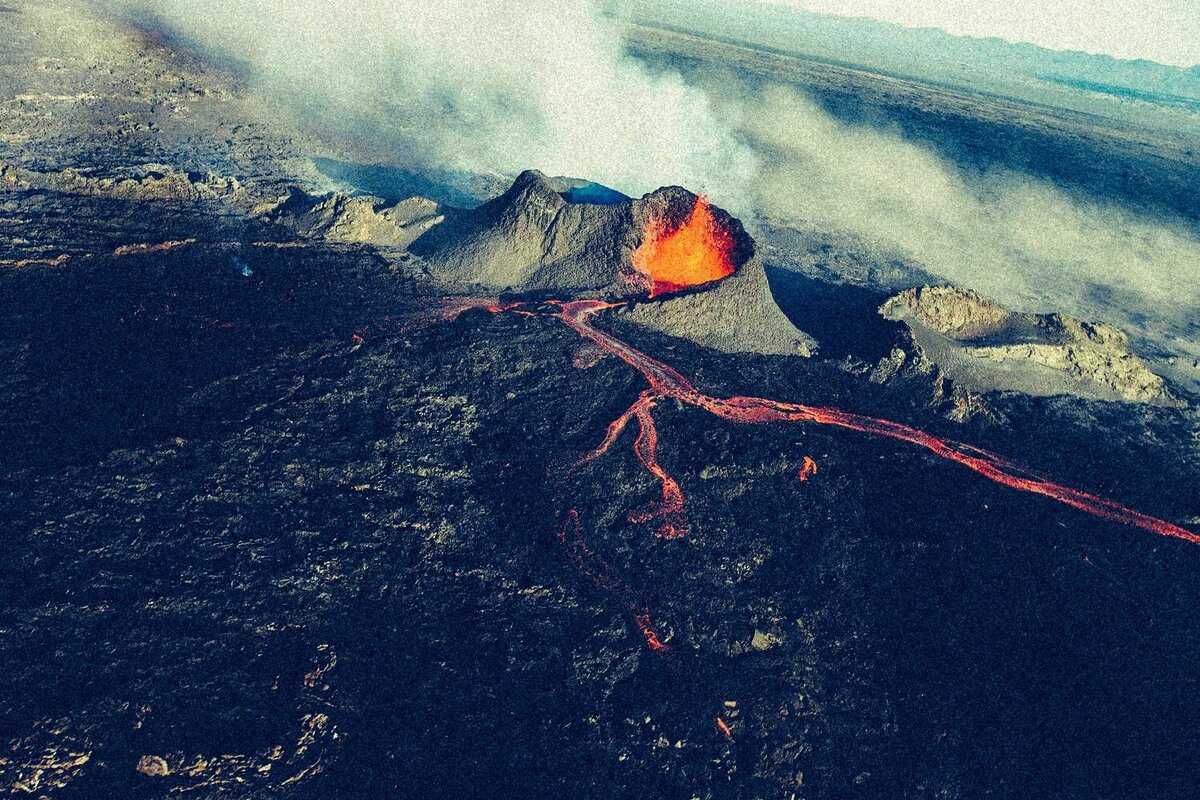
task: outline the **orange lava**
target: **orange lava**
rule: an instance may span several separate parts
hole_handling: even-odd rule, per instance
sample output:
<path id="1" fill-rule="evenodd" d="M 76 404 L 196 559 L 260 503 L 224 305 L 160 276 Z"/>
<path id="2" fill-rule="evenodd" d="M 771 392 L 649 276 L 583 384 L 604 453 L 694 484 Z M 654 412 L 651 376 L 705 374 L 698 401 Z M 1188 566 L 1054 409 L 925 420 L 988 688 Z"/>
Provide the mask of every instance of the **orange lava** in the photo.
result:
<path id="1" fill-rule="evenodd" d="M 653 628 L 648 610 L 643 610 L 634 614 L 635 622 L 646 641 L 647 645 L 651 651 L 658 652 L 665 652 L 670 650 L 669 646 L 661 641 L 655 629 Z"/>
<path id="2" fill-rule="evenodd" d="M 669 398 L 706 410 L 720 418 L 744 423 L 807 422 L 835 426 L 894 439 L 920 446 L 945 459 L 954 461 L 995 482 L 1019 490 L 1048 497 L 1100 518 L 1138 527 L 1162 535 L 1200 544 L 1200 535 L 1172 523 L 1123 506 L 1113 501 L 1032 475 L 999 456 L 963 443 L 940 438 L 903 424 L 823 407 L 811 406 L 750 396 L 714 397 L 700 392 L 679 372 L 592 325 L 589 319 L 601 310 L 613 307 L 613 302 L 584 301 L 554 303 L 559 319 L 578 333 L 619 358 L 642 373 L 650 387 L 621 419 L 614 423 L 598 451 L 603 452 L 615 439 L 632 413 L 643 426 L 642 446 L 638 454 L 643 464 L 662 480 L 665 475 L 653 457 L 649 464 L 644 457 L 648 445 L 657 445 L 657 434 L 646 434 L 646 421 L 655 400 Z M 679 508 L 671 508 L 672 513 L 683 517 L 683 495 L 679 492 Z M 679 485 L 672 480 L 673 496 Z M 664 480 L 664 501 L 667 496 L 667 484 Z"/>
<path id="3" fill-rule="evenodd" d="M 715 397 L 699 391 L 680 372 L 592 325 L 592 317 L 601 311 L 625 304 L 596 300 L 552 301 L 536 306 L 519 302 L 502 303 L 496 299 L 456 297 L 440 299 L 425 319 L 453 320 L 471 308 L 527 316 L 552 315 L 602 351 L 614 355 L 642 374 L 649 386 L 622 415 L 612 422 L 600 444 L 576 463 L 584 464 L 606 454 L 634 418 L 640 427 L 633 449 L 641 465 L 660 482 L 662 499 L 628 515 L 631 522 L 660 521 L 656 536 L 673 539 L 688 534 L 684 495 L 679 483 L 662 467 L 657 456 L 658 432 L 651 411 L 659 400 L 670 399 L 705 410 L 722 419 L 745 423 L 805 422 L 839 427 L 914 444 L 940 457 L 960 464 L 994 482 L 1022 491 L 1045 496 L 1097 517 L 1200 545 L 1200 534 L 1104 498 L 1046 480 L 997 455 L 965 443 L 944 439 L 896 422 L 832 409 L 749 396 Z M 617 577 L 606 563 L 583 541 L 579 511 L 571 509 L 557 526 L 557 537 L 571 562 L 597 586 L 619 597 L 627 606 L 649 650 L 664 654 L 672 648 L 663 642 L 639 593 Z M 817 473 L 818 467 L 812 456 L 805 456 L 797 477 L 803 482 Z M 728 725 L 718 717 L 717 728 L 732 739 Z"/>
<path id="4" fill-rule="evenodd" d="M 641 523 L 659 519 L 661 523 L 656 533 L 658 537 L 668 539 L 686 536 L 688 529 L 683 515 L 684 499 L 679 483 L 663 469 L 657 459 L 658 432 L 651 413 L 656 398 L 651 392 L 644 392 L 634 404 L 610 425 L 604 439 L 598 447 L 577 463 L 581 464 L 593 460 L 606 453 L 622 432 L 630 419 L 636 417 L 639 425 L 639 432 L 634 444 L 634 451 L 641 465 L 659 480 L 662 487 L 662 501 L 651 504 L 644 509 L 631 512 L 628 517 L 630 522 Z"/>
<path id="5" fill-rule="evenodd" d="M 733 738 L 732 731 L 728 724 L 724 720 L 717 716 L 716 721 L 716 725 L 718 729 L 726 738 L 732 740 Z"/>
<path id="6" fill-rule="evenodd" d="M 438 299 L 440 308 L 435 311 L 441 321 L 449 322 L 454 320 L 467 311 L 477 309 L 483 309 L 496 313 L 504 312 L 515 309 L 520 303 L 501 303 L 498 299 L 494 298 L 467 296 L 450 296 Z"/>
<path id="7" fill-rule="evenodd" d="M 647 225 L 643 241 L 633 255 L 633 264 L 636 270 L 651 280 L 650 296 L 654 297 L 727 277 L 734 272 L 732 253 L 734 244 L 731 234 L 714 219 L 710 203 L 702 195 L 697 200 L 687 220 L 676 229 L 669 229 L 666 221 L 660 218 L 652 218 Z"/>
<path id="8" fill-rule="evenodd" d="M 611 569 L 587 544 L 582 537 L 580 516 L 577 510 L 571 509 L 557 526 L 557 537 L 569 559 L 579 571 L 592 580 L 597 586 L 618 596 L 627 604 L 632 614 L 635 624 L 652 652 L 667 653 L 672 648 L 663 642 L 652 623 L 649 611 L 637 592 L 618 578 Z"/>
<path id="9" fill-rule="evenodd" d="M 806 455 L 804 458 L 802 466 L 797 475 L 798 479 L 802 482 L 805 482 L 818 473 L 818 466 L 814 459 Z"/>

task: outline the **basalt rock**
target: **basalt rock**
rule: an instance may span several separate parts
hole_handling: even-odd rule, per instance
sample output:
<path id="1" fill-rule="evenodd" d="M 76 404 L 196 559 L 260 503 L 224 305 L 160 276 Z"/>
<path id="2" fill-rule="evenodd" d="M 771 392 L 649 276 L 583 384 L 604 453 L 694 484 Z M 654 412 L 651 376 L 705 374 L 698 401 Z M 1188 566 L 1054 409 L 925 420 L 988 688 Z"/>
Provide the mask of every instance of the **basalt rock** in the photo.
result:
<path id="1" fill-rule="evenodd" d="M 1039 315 L 1013 312 L 976 293 L 953 287 L 939 286 L 907 290 L 889 299 L 880 308 L 881 315 L 908 325 L 921 352 L 958 385 L 978 390 L 1010 390 L 1036 396 L 1068 394 L 1085 398 L 1165 405 L 1181 405 L 1162 380 L 1130 349 L 1126 334 L 1109 324 L 1085 322 L 1062 314 Z"/>

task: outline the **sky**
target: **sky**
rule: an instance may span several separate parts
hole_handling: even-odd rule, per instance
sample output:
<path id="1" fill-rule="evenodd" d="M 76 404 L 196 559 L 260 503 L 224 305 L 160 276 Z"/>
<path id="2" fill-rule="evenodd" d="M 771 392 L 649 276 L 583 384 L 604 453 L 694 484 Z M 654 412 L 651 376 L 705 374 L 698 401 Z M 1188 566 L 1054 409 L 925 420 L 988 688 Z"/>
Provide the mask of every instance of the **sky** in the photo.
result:
<path id="1" fill-rule="evenodd" d="M 762 2 L 790 5 L 818 12 L 847 16 L 868 17 L 912 27 L 937 27 L 956 35 L 997 36 L 1010 41 L 1031 43 L 1058 50 L 1077 50 L 1128 59 L 1140 58 L 1181 67 L 1200 66 L 1200 0 L 752 0 Z"/>

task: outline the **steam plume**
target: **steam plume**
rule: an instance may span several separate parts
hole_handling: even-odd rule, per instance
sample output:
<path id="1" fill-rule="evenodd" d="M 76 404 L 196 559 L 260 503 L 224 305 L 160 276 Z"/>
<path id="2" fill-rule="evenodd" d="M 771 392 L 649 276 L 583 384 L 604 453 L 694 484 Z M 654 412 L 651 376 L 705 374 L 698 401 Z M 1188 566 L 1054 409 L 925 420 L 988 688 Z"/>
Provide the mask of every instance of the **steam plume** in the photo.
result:
<path id="1" fill-rule="evenodd" d="M 678 74 L 655 74 L 625 54 L 618 31 L 586 0 L 356 0 L 336 4 L 323 0 L 135 0 L 125 7 L 248 66 L 257 88 L 285 98 L 309 117 L 349 132 L 363 130 L 426 167 L 510 176 L 532 165 L 550 174 L 588 176 L 638 195 L 657 187 L 663 179 L 695 187 L 740 185 L 753 169 L 752 156 L 715 117 L 705 93 L 686 84 Z"/>
<path id="2" fill-rule="evenodd" d="M 133 0 L 125 8 L 248 66 L 252 83 L 336 132 L 368 136 L 395 155 L 398 164 L 507 176 L 527 167 L 596 180 L 635 195 L 672 182 L 707 191 L 721 206 L 792 225 L 852 234 L 880 250 L 902 253 L 936 276 L 981 291 L 1021 310 L 1060 310 L 1165 333 L 1158 343 L 1183 352 L 1200 351 L 1186 320 L 1200 317 L 1200 241 L 1184 224 L 1152 221 L 1119 208 L 1080 203 L 1046 184 L 1023 176 L 971 180 L 933 154 L 891 133 L 843 125 L 792 90 L 768 89 L 750 98 L 707 92 L 672 72 L 656 72 L 625 54 L 617 25 L 588 0 L 358 0 L 334 4 L 320 0 Z"/>

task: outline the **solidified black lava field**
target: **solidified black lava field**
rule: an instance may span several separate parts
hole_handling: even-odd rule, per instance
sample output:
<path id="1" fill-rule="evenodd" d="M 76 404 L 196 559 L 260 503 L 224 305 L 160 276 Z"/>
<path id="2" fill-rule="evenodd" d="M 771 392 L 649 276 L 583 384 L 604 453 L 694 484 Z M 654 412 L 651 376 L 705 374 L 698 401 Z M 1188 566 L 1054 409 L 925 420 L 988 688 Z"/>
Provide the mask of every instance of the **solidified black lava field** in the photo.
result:
<path id="1" fill-rule="evenodd" d="M 202 241 L 167 251 L 93 258 L 73 268 L 30 266 L 3 274 L 4 350 L 18 366 L 6 379 L 1 493 L 7 553 L 0 579 L 0 646 L 7 669 L 0 770 L 43 759 L 42 789 L 58 780 L 53 797 L 265 796 L 594 797 L 959 796 L 1051 790 L 1083 796 L 1162 796 L 1187 782 L 1199 704 L 1191 680 L 1200 626 L 1190 611 L 1200 598 L 1195 546 L 1094 518 L 1046 499 L 1014 492 L 903 444 L 813 425 L 738 425 L 668 401 L 655 407 L 659 460 L 685 491 L 691 535 L 666 541 L 625 517 L 660 491 L 634 457 L 631 430 L 603 458 L 572 467 L 645 387 L 640 375 L 551 318 L 467 311 L 451 321 L 364 247 L 259 247 L 278 232 L 213 220 L 203 208 L 144 204 L 164 240 L 175 223 Z M 1196 470 L 1163 444 L 1187 435 L 1185 420 L 1172 410 L 1132 412 L 1075 401 L 1003 400 L 1005 422 L 950 423 L 931 403 L 927 378 L 878 385 L 830 362 L 718 354 L 610 319 L 599 323 L 714 393 L 754 393 L 890 417 L 996 450 L 1055 479 L 1169 518 L 1185 512 Z M 581 571 L 557 533 L 573 508 L 591 565 L 604 564 L 608 589 Z M 79 237 L 102 238 L 108 204 L 59 198 L 63 218 L 99 217 Z M 638 596 L 670 651 L 651 650 L 616 582 Z M 805 455 L 820 465 L 816 476 L 797 480 Z"/>
<path id="2" fill-rule="evenodd" d="M 1146 402 L 1112 402 L 956 385 L 905 324 L 877 313 L 890 296 L 936 280 L 916 265 L 761 219 L 740 221 L 679 186 L 634 199 L 590 182 L 526 172 L 516 179 L 429 171 L 369 131 L 324 130 L 276 103 L 228 62 L 208 59 L 170 32 L 72 0 L 9 0 L 0 12 L 0 796 L 61 800 L 339 799 L 832 800 L 839 798 L 1192 798 L 1200 739 L 1200 544 L 1200 424 L 1194 395 L 1173 383 Z M 1121 139 L 1100 121 L 972 94 L 641 28 L 628 41 L 644 63 L 689 72 L 721 59 L 745 81 L 804 85 L 846 121 L 895 125 L 944 156 L 1066 181 L 1072 192 L 1196 218 L 1195 163 L 1138 130 Z M 1153 517 L 1150 529 L 1109 520 L 967 469 L 972 446 L 1003 456 L 1005 475 L 1078 489 Z M 687 228 L 722 280 L 681 280 L 667 292 L 633 263 L 643 245 Z M 786 403 L 818 406 L 956 442 L 952 455 L 831 424 L 732 420 Z M 1075 360 L 1084 382 L 1144 363 L 1113 337 Z M 555 302 L 615 303 L 580 322 Z M 995 309 L 946 292 L 951 312 Z M 1107 387 L 1138 390 L 1135 368 Z"/>

